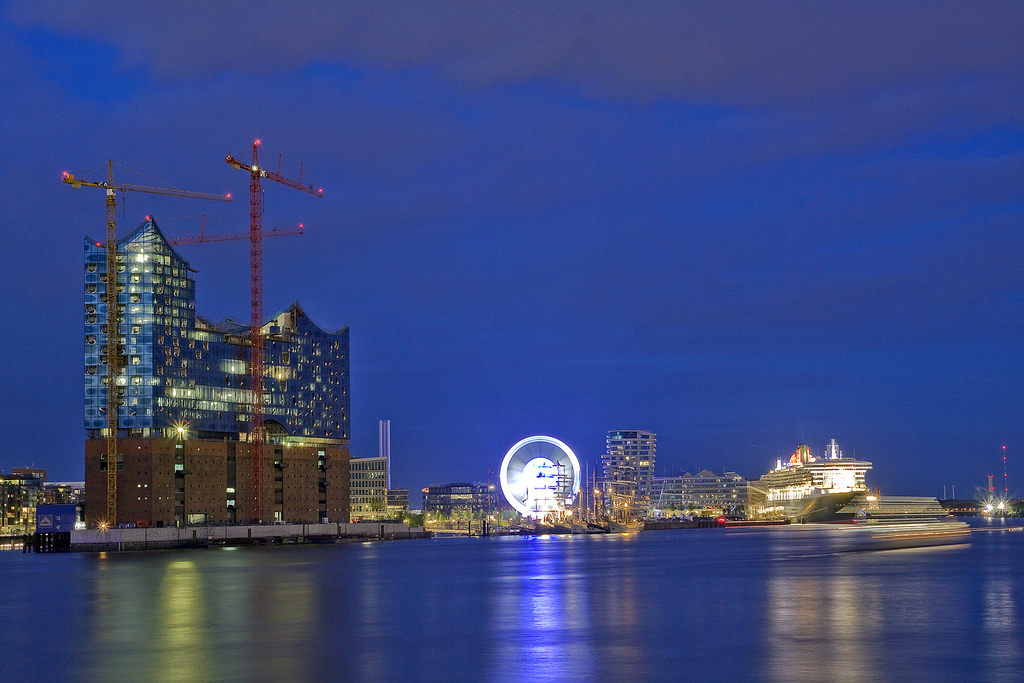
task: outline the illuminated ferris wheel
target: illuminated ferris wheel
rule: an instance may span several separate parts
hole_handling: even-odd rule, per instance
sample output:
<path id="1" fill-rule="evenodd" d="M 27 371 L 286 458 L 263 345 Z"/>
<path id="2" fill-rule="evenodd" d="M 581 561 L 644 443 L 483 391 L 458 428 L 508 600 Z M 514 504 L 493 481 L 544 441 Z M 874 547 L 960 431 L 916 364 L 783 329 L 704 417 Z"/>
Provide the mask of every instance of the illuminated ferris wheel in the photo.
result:
<path id="1" fill-rule="evenodd" d="M 555 438 L 546 436 L 534 436 L 522 440 L 511 447 L 505 456 L 500 471 L 500 483 L 505 497 L 516 510 L 529 517 L 540 518 L 550 513 L 558 513 L 567 510 L 575 500 L 580 488 L 580 467 L 577 457 L 567 445 Z"/>

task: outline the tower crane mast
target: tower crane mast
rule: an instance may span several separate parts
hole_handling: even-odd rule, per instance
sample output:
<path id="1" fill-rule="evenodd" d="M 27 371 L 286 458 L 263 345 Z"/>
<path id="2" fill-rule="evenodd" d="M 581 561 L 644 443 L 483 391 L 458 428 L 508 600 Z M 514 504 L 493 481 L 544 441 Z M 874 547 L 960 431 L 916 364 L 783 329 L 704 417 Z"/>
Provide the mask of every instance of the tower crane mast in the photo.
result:
<path id="1" fill-rule="evenodd" d="M 322 197 L 324 191 L 302 183 L 302 167 L 298 181 L 281 175 L 280 157 L 277 172 L 269 171 L 259 165 L 259 149 L 262 142 L 258 139 L 253 142 L 251 164 L 245 164 L 228 153 L 224 159 L 234 169 L 244 170 L 250 173 L 250 259 L 251 323 L 250 330 L 251 352 L 250 356 L 251 418 L 252 429 L 249 442 L 252 465 L 253 511 L 253 522 L 260 523 L 263 516 L 263 473 L 262 462 L 265 439 L 264 426 L 263 370 L 264 364 L 262 327 L 263 323 L 262 232 L 262 196 L 261 179 L 265 178 L 317 197 Z"/>
<path id="2" fill-rule="evenodd" d="M 116 229 L 116 191 L 133 192 L 218 201 L 232 201 L 230 194 L 224 195 L 131 184 L 115 183 L 113 179 L 113 162 L 108 159 L 107 178 L 106 182 L 93 182 L 80 179 L 67 172 L 63 173 L 63 181 L 75 188 L 90 187 L 104 189 L 106 194 L 106 289 L 107 363 L 107 453 L 106 524 L 108 528 L 117 525 L 117 436 L 121 398 L 116 379 L 123 365 L 123 346 L 120 341 L 119 298 Z"/>

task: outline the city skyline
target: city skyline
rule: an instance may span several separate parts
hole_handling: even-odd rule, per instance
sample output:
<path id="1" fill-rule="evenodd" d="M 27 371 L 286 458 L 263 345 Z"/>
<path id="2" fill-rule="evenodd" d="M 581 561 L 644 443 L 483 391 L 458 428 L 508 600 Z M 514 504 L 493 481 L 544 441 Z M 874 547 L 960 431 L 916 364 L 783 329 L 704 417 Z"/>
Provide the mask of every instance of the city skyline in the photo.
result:
<path id="1" fill-rule="evenodd" d="M 62 170 L 84 177 L 110 159 L 179 186 L 237 197 L 224 206 L 159 197 L 118 196 L 119 237 L 153 214 L 169 237 L 247 230 L 245 180 L 222 161 L 263 138 L 268 159 L 325 187 L 320 202 L 266 187 L 264 227 L 304 225 L 304 235 L 269 239 L 264 246 L 265 307 L 272 312 L 298 300 L 319 325 L 351 329 L 352 456 L 377 454 L 380 419 L 390 419 L 394 485 L 416 491 L 430 483 L 483 480 L 512 443 L 538 433 L 562 439 L 586 462 L 599 462 L 609 429 L 649 430 L 658 434 L 658 472 L 703 469 L 758 477 L 803 442 L 817 451 L 833 437 L 848 454 L 874 463 L 870 483 L 893 493 L 938 495 L 945 484 L 967 493 L 1001 475 L 1005 443 L 1011 494 L 1024 491 L 1022 322 L 1024 311 L 1021 174 L 1024 169 L 1024 9 L 1014 5 L 762 5 L 592 4 L 588 13 L 568 5 L 481 6 L 459 3 L 378 13 L 358 2 L 338 9 L 280 5 L 270 17 L 239 2 L 195 9 L 183 20 L 173 8 L 143 1 L 129 13 L 15 1 L 0 9 L 0 114 L 4 119 L 4 317 L 14 329 L 1 340 L 3 414 L 34 436 L 28 449 L 0 458 L 0 470 L 36 463 L 58 480 L 82 479 L 81 238 L 104 233 L 103 197 L 61 185 Z M 196 313 L 214 319 L 248 317 L 248 251 L 243 242 L 180 247 L 196 274 Z"/>

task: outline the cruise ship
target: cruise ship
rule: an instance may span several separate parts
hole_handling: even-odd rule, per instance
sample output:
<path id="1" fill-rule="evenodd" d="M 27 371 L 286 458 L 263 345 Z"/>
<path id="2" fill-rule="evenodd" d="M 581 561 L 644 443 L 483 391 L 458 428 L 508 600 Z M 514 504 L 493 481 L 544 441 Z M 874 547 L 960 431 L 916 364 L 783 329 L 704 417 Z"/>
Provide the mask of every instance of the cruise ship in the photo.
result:
<path id="1" fill-rule="evenodd" d="M 864 476 L 872 463 L 844 457 L 833 438 L 822 458 L 813 457 L 807 445 L 801 445 L 786 463 L 779 459 L 775 469 L 755 481 L 748 482 L 748 517 L 752 519 L 782 519 L 799 524 L 819 522 L 847 522 L 838 526 L 828 525 L 817 527 L 823 532 L 831 529 L 822 541 L 835 551 L 900 549 L 968 543 L 971 531 L 965 523 L 951 519 L 934 497 L 881 496 L 877 490 L 869 492 Z"/>
<path id="2" fill-rule="evenodd" d="M 866 472 L 873 467 L 870 462 L 844 457 L 833 438 L 822 457 L 815 457 L 806 444 L 801 444 L 787 461 L 778 460 L 776 468 L 764 475 L 759 480 L 748 482 L 749 499 L 747 516 L 752 519 L 787 519 L 798 523 L 836 520 L 838 512 L 859 497 L 867 497 L 869 492 L 865 480 Z"/>

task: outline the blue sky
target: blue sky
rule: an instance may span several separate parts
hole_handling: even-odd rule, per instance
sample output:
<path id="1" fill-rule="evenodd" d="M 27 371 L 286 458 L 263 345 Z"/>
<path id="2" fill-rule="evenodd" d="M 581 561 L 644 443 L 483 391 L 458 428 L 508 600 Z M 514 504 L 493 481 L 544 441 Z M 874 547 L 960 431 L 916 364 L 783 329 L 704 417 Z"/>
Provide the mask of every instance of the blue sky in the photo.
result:
<path id="1" fill-rule="evenodd" d="M 102 198 L 60 184 L 62 170 L 86 174 L 111 159 L 182 187 L 245 196 L 245 178 L 222 162 L 225 152 L 243 156 L 255 137 L 294 174 L 301 160 L 324 199 L 268 186 L 264 226 L 306 225 L 306 234 L 265 243 L 265 309 L 274 311 L 297 299 L 322 328 L 351 327 L 353 455 L 374 454 L 377 419 L 392 419 L 396 485 L 417 489 L 436 481 L 485 480 L 510 445 L 531 434 L 551 434 L 595 462 L 608 429 L 639 428 L 659 433 L 658 471 L 732 470 L 754 478 L 802 442 L 819 453 L 830 438 L 875 465 L 868 481 L 891 493 L 941 495 L 943 483 L 967 493 L 1001 468 L 1002 444 L 1008 446 L 1011 489 L 1024 496 L 1022 397 L 1024 101 L 1024 16 L 1015 3 L 605 3 L 352 3 L 326 8 L 309 3 L 226 2 L 183 8 L 162 4 L 8 2 L 0 14 L 0 143 L 4 233 L 2 410 L 13 429 L 34 436 L 0 455 L 0 468 L 45 464 L 54 479 L 82 479 L 81 236 L 103 234 Z M 244 245 L 230 242 L 181 248 L 196 269 L 197 311 L 208 318 L 248 317 L 248 259 Z M 198 232 L 247 230 L 246 207 L 133 195 L 118 216 L 123 235 L 152 213 L 171 237 Z"/>

